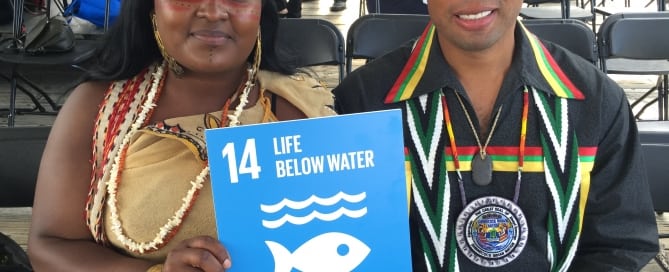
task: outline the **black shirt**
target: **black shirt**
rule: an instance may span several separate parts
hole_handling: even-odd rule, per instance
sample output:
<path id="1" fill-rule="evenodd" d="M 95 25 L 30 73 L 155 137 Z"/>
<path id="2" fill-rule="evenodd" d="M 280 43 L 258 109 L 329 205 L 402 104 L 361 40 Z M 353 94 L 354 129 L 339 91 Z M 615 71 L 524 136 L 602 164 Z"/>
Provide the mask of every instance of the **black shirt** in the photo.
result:
<path id="1" fill-rule="evenodd" d="M 451 120 L 467 204 L 480 197 L 495 196 L 510 200 L 514 198 L 518 171 L 520 137 L 524 90 L 528 88 L 529 106 L 524 164 L 517 203 L 527 221 L 527 240 L 518 257 L 498 267 L 498 271 L 636 271 L 645 266 L 658 250 L 657 228 L 642 160 L 636 125 L 623 90 L 592 64 L 567 50 L 548 42 L 539 43 L 518 24 L 515 33 L 515 45 L 513 62 L 504 80 L 492 112 L 496 113 L 501 106 L 499 121 L 486 150 L 493 160 L 493 182 L 485 187 L 472 183 L 470 159 L 480 150 L 455 91 L 460 95 L 477 131 L 479 124 L 465 91 L 442 54 L 436 38 L 428 31 L 414 43 L 408 44 L 355 70 L 334 91 L 339 113 L 350 113 L 398 108 L 403 112 L 405 146 L 412 180 L 410 219 L 413 271 L 472 271 L 483 270 L 488 262 L 483 261 L 478 264 L 464 255 L 457 245 L 456 220 L 463 209 L 448 131 L 445 126 L 443 96 Z"/>

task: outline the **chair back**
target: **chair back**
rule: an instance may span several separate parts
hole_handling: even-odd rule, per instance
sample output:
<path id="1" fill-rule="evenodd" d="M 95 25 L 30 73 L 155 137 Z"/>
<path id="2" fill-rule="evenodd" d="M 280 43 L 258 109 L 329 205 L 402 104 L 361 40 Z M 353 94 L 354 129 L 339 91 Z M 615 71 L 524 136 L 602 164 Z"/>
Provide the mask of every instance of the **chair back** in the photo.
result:
<path id="1" fill-rule="evenodd" d="M 51 127 L 42 126 L 44 127 L 0 127 L 0 189 L 0 207 L 28 207 L 32 206 L 37 176 L 42 155 Z"/>
<path id="2" fill-rule="evenodd" d="M 420 36 L 423 31 L 429 23 L 429 15 L 403 14 L 368 14 L 357 19 L 352 23 L 347 33 L 346 46 L 346 70 L 348 74 L 352 69 L 351 61 L 354 59 L 365 59 L 369 60 L 374 59 L 399 47 L 404 43 Z"/>
<path id="3" fill-rule="evenodd" d="M 598 48 L 601 62 L 605 63 L 603 60 L 611 58 L 622 58 L 648 60 L 669 60 L 669 35 L 666 35 L 666 31 L 669 30 L 669 12 L 664 11 L 662 12 L 622 13 L 617 13 L 607 17 L 600 26 L 597 36 Z"/>
<path id="4" fill-rule="evenodd" d="M 572 19 L 530 19 L 521 21 L 528 29 L 531 32 L 541 39 L 554 43 L 563 47 L 591 62 L 596 65 L 598 58 L 596 40 L 595 34 L 586 23 L 580 20 Z"/>
<path id="5" fill-rule="evenodd" d="M 523 1 L 527 6 L 521 8 L 519 16 L 526 19 L 557 19 L 561 18 L 565 19 L 572 18 L 581 20 L 594 22 L 594 10 L 593 1 L 589 1 L 589 6 L 587 9 L 585 6 L 581 7 L 577 5 L 573 6 L 571 5 L 570 0 L 525 0 Z M 559 3 L 559 5 L 540 5 L 545 3 Z"/>
<path id="6" fill-rule="evenodd" d="M 525 0 L 522 2 L 528 6 L 532 6 L 535 7 L 539 5 L 539 4 L 550 3 L 561 3 L 561 0 Z"/>
<path id="7" fill-rule="evenodd" d="M 344 37 L 336 26 L 332 23 L 324 19 L 304 18 L 283 18 L 279 20 L 279 27 L 276 42 L 276 47 L 282 57 L 288 57 L 293 59 L 283 59 L 283 61 L 293 62 L 298 67 L 305 67 L 321 65 L 337 65 L 339 68 L 339 81 L 343 80 L 345 59 L 344 54 Z"/>
<path id="8" fill-rule="evenodd" d="M 654 208 L 655 212 L 669 212 L 669 197 L 666 195 L 669 190 L 669 168 L 666 164 L 666 156 L 669 152 L 669 121 L 641 121 L 637 122 L 645 165 Z"/>

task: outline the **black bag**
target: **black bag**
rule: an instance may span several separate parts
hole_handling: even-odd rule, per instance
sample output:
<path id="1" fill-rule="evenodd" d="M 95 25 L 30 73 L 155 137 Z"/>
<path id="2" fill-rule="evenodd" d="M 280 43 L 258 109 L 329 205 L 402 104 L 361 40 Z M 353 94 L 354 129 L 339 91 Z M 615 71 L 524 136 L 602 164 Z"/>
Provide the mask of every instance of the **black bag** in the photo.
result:
<path id="1" fill-rule="evenodd" d="M 32 272 L 33 270 L 31 266 L 27 255 L 25 252 L 14 240 L 0 232 L 0 272 Z"/>
<path id="2" fill-rule="evenodd" d="M 62 17 L 53 17 L 49 18 L 45 16 L 40 19 L 33 27 L 28 28 L 24 43 L 24 49 L 26 53 L 31 54 L 57 53 L 71 51 L 74 47 L 75 41 L 75 37 L 72 30 Z"/>

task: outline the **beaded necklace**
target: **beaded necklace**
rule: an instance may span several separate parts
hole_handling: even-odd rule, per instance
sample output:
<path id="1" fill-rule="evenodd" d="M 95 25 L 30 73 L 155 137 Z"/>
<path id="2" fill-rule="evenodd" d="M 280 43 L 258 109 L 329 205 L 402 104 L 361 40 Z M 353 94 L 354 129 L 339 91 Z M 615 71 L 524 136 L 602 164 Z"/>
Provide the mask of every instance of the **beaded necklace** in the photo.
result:
<path id="1" fill-rule="evenodd" d="M 138 242 L 129 237 L 124 233 L 118 212 L 116 192 L 120 183 L 120 178 L 130 141 L 138 130 L 145 125 L 151 115 L 163 88 L 165 77 L 163 73 L 165 65 L 161 65 L 156 71 L 151 87 L 146 99 L 143 104 L 137 118 L 133 123 L 130 130 L 123 139 L 120 148 L 120 150 L 114 158 L 112 164 L 109 178 L 106 187 L 109 198 L 107 204 L 110 213 L 111 227 L 112 232 L 120 242 L 129 250 L 143 254 L 157 250 L 170 241 L 174 236 L 183 222 L 183 218 L 188 214 L 197 197 L 198 193 L 209 174 L 209 166 L 205 166 L 200 173 L 196 176 L 194 180 L 189 182 L 193 185 L 188 191 L 183 199 L 183 203 L 159 230 L 151 241 L 145 242 Z M 241 94 L 239 103 L 232 114 L 228 115 L 228 110 L 231 100 L 236 97 L 237 92 L 230 98 L 225 103 L 221 120 L 221 125 L 225 124 L 223 120 L 226 116 L 230 127 L 236 126 L 240 123 L 238 119 L 243 109 L 248 102 L 248 96 L 254 85 L 255 74 L 256 70 L 254 67 L 247 70 L 248 76 Z"/>

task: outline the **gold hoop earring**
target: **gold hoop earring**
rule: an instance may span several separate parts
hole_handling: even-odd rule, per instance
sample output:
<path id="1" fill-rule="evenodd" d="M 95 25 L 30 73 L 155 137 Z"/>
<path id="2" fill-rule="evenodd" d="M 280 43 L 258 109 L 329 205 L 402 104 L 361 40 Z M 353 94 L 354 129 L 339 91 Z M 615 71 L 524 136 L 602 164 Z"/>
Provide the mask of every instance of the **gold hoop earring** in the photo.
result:
<path id="1" fill-rule="evenodd" d="M 261 32 L 259 28 L 256 43 L 256 48 L 254 56 L 254 63 L 252 63 L 252 67 L 253 73 L 252 71 L 253 77 L 254 82 L 255 80 L 255 76 L 259 68 L 261 62 L 262 48 L 261 44 L 262 44 L 261 36 Z"/>
<path id="2" fill-rule="evenodd" d="M 177 77 L 181 77 L 185 72 L 183 67 L 179 64 L 177 62 L 173 57 L 169 55 L 165 49 L 163 42 L 161 38 L 157 27 L 156 18 L 156 14 L 152 13 L 151 17 L 152 21 L 154 35 L 161 54 L 166 62 L 168 63 L 168 67 Z"/>
<path id="3" fill-rule="evenodd" d="M 260 66 L 261 60 L 262 51 L 261 40 L 261 35 L 260 28 L 258 31 L 256 43 L 256 48 L 254 54 L 254 58 L 253 63 L 251 63 L 249 68 L 247 69 L 248 75 L 247 82 L 247 86 L 251 85 L 252 87 L 256 80 L 256 76 Z"/>

